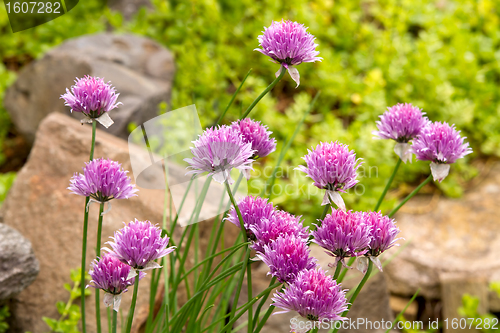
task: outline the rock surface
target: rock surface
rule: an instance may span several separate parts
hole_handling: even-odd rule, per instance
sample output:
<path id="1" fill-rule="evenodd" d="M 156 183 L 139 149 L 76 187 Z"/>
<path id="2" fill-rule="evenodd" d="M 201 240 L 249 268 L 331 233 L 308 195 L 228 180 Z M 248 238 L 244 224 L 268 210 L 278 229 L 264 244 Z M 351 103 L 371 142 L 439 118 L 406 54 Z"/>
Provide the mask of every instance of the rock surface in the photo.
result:
<path id="1" fill-rule="evenodd" d="M 496 162 L 492 166 L 488 175 L 477 185 L 466 192 L 463 198 L 457 199 L 442 198 L 438 200 L 436 206 L 422 214 L 398 213 L 395 217 L 401 230 L 400 236 L 406 238 L 401 244 L 408 243 L 400 253 L 386 268 L 389 288 L 392 293 L 407 296 L 411 296 L 421 287 L 420 295 L 428 299 L 440 299 L 442 294 L 440 279 L 440 275 L 451 273 L 467 276 L 469 280 L 475 278 L 479 281 L 486 277 L 488 281 L 500 281 L 500 258 L 498 254 L 500 250 L 500 220 L 498 216 L 498 208 L 500 204 L 500 163 Z M 409 210 L 425 207 L 431 202 L 428 197 L 422 195 L 414 198 L 408 203 Z M 401 249 L 397 247 L 390 250 L 390 256 Z M 491 312 L 499 309 L 490 308 Z M 497 298 L 492 294 L 490 298 Z"/>
<path id="2" fill-rule="evenodd" d="M 73 173 L 81 170 L 89 155 L 91 135 L 91 127 L 87 125 L 83 126 L 77 121 L 61 114 L 52 113 L 41 124 L 28 161 L 19 173 L 2 208 L 5 224 L 15 227 L 32 243 L 33 249 L 40 262 L 40 272 L 37 279 L 14 299 L 14 313 L 16 326 L 12 332 L 27 332 L 39 333 L 46 332 L 48 328 L 41 317 L 59 318 L 55 305 L 57 301 L 67 301 L 68 293 L 63 287 L 63 283 L 70 283 L 70 269 L 80 268 L 83 212 L 85 198 L 70 193 L 66 188 Z M 104 216 L 102 236 L 102 245 L 113 232 L 123 226 L 122 221 L 128 222 L 136 218 L 161 224 L 163 208 L 164 191 L 139 189 L 139 196 L 126 200 L 113 200 L 112 210 Z M 130 169 L 129 150 L 127 142 L 97 130 L 95 157 L 107 157 L 120 162 L 125 169 Z M 87 268 L 95 256 L 95 252 L 98 205 L 90 205 Z M 138 302 L 139 310 L 148 304 L 148 289 L 151 273 L 141 281 Z M 87 298 L 87 313 L 89 332 L 95 332 L 94 311 L 94 296 Z M 123 296 L 122 309 L 128 309 L 131 298 L 131 291 Z M 106 312 L 105 307 L 101 306 L 103 317 Z M 139 325 L 141 320 L 135 320 L 134 325 Z"/>
<path id="3" fill-rule="evenodd" d="M 74 84 L 75 77 L 79 78 L 88 75 L 102 77 L 113 84 L 120 95 L 118 99 L 123 105 L 111 111 L 110 115 L 115 124 L 105 131 L 126 139 L 128 135 L 127 125 L 131 122 L 140 124 L 158 115 L 158 104 L 162 101 L 169 102 L 172 83 L 175 71 L 174 61 L 171 53 L 154 41 L 134 35 L 116 35 L 107 33 L 85 36 L 69 40 L 48 52 L 42 59 L 33 62 L 24 68 L 16 81 L 6 92 L 4 103 L 16 128 L 32 143 L 39 124 L 45 116 L 54 111 L 67 113 L 69 109 L 60 98 L 67 88 Z M 73 117 L 81 119 L 82 115 L 74 112 Z"/>
<path id="4" fill-rule="evenodd" d="M 39 263 L 34 254 L 32 246 L 29 240 L 24 237 L 15 229 L 3 223 L 0 223 L 0 302 L 7 300 L 15 296 L 30 285 L 34 281 L 38 274 L 39 270 Z"/>
<path id="5" fill-rule="evenodd" d="M 143 7 L 150 9 L 152 6 L 151 0 L 108 0 L 108 5 L 111 9 L 120 11 L 123 15 L 125 19 L 129 19 Z"/>

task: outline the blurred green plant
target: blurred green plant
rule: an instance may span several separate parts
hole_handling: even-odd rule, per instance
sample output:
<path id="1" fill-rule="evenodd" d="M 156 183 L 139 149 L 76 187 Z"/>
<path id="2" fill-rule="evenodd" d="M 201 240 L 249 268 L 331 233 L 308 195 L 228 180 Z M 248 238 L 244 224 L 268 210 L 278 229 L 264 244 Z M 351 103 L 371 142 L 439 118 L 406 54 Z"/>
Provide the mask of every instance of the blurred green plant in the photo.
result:
<path id="1" fill-rule="evenodd" d="M 67 302 L 59 301 L 56 304 L 57 310 L 61 316 L 58 320 L 46 317 L 41 318 L 51 328 L 51 332 L 64 333 L 79 333 L 78 325 L 81 316 L 80 307 L 76 304 L 72 304 L 75 300 L 81 297 L 80 287 L 81 281 L 80 279 L 81 275 L 81 269 L 72 269 L 70 275 L 71 281 L 73 282 L 72 287 L 69 283 L 64 284 L 64 287 L 70 294 L 69 298 Z M 91 294 L 90 290 L 85 289 L 85 296 L 89 296 Z M 90 276 L 86 273 L 86 279 L 90 280 Z"/>
<path id="2" fill-rule="evenodd" d="M 462 297 L 462 307 L 458 308 L 458 312 L 462 317 L 470 319 L 471 317 L 474 321 L 472 326 L 478 328 L 483 332 L 496 332 L 499 330 L 500 324 L 499 318 L 498 318 L 492 314 L 482 314 L 478 312 L 478 308 L 480 303 L 480 299 L 478 297 L 469 295 L 470 294 L 464 294 Z M 489 287 L 491 291 L 497 292 L 498 297 L 500 297 L 500 282 L 492 282 Z"/>
<path id="3" fill-rule="evenodd" d="M 474 154 L 454 165 L 446 181 L 435 185 L 447 195 L 454 197 L 462 195 L 465 182 L 477 175 L 477 171 L 470 163 L 471 158 L 485 156 L 500 156 L 500 92 L 497 87 L 500 80 L 500 33 L 500 8 L 494 0 L 435 1 L 387 0 L 291 0 L 286 2 L 241 0 L 198 0 L 189 2 L 174 0 L 152 0 L 154 10 L 141 9 L 131 21 L 125 21 L 119 13 L 103 8 L 98 0 L 89 0 L 79 3 L 70 13 L 39 27 L 15 34 L 6 34 L 6 14 L 0 20 L 3 38 L 0 44 L 0 56 L 3 60 L 39 57 L 46 50 L 67 38 L 105 30 L 107 25 L 119 32 L 131 32 L 149 37 L 168 47 L 175 54 L 177 70 L 169 110 L 195 103 L 201 116 L 202 126 L 211 126 L 249 69 L 254 69 L 229 111 L 229 120 L 237 118 L 242 108 L 250 104 L 256 92 L 261 92 L 273 79 L 278 66 L 254 50 L 258 45 L 257 36 L 272 20 L 289 19 L 304 23 L 317 38 L 319 54 L 325 59 L 320 63 L 304 64 L 299 67 L 302 84 L 298 89 L 287 75 L 258 105 L 252 116 L 268 125 L 280 143 L 293 133 L 297 122 L 318 90 L 323 91 L 316 107 L 307 118 L 282 164 L 283 168 L 276 183 L 272 200 L 293 213 L 314 216 L 320 213 L 321 195 L 302 174 L 293 171 L 309 148 L 321 141 L 339 140 L 350 145 L 365 162 L 360 184 L 355 195 L 344 196 L 348 207 L 359 210 L 373 208 L 396 162 L 392 142 L 372 139 L 371 131 L 375 129 L 375 120 L 386 108 L 399 102 L 410 102 L 424 110 L 432 120 L 454 123 L 463 131 L 474 150 Z M 402 183 L 417 183 L 429 173 L 428 163 L 419 162 L 402 166 L 404 170 L 395 179 L 394 187 Z M 389 198 L 380 209 L 387 212 L 404 192 L 389 192 Z M 263 172 L 278 159 L 278 154 L 272 154 L 256 169 Z M 263 183 L 257 178 L 252 185 L 260 190 Z M 311 202 L 315 203 L 318 211 L 310 211 Z"/>
<path id="4" fill-rule="evenodd" d="M 0 333 L 6 333 L 9 328 L 9 324 L 8 326 L 7 320 L 10 316 L 10 314 L 8 306 L 4 306 L 0 308 Z"/>
<path id="5" fill-rule="evenodd" d="M 14 172 L 7 172 L 9 173 L 0 174 L 0 208 L 2 204 L 6 197 L 7 193 L 12 185 L 16 177 L 16 173 Z"/>

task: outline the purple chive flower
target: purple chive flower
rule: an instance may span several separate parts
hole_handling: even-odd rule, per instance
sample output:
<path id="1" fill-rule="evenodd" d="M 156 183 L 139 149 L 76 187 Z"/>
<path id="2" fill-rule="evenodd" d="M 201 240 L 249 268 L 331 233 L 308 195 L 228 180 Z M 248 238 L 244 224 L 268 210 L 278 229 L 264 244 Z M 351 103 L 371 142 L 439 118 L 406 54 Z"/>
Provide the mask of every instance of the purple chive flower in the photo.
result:
<path id="1" fill-rule="evenodd" d="M 107 159 L 99 158 L 86 163 L 82 174 L 75 173 L 70 182 L 69 190 L 75 194 L 87 197 L 91 197 L 91 201 L 96 201 L 101 203 L 108 202 L 113 199 L 127 199 L 136 195 L 137 190 L 134 184 L 131 184 L 131 180 L 127 175 L 127 171 L 122 170 L 120 163 Z M 110 207 L 109 205 L 108 212 Z"/>
<path id="2" fill-rule="evenodd" d="M 290 235 L 284 234 L 268 244 L 264 245 L 264 253 L 259 252 L 257 255 L 270 269 L 269 274 L 277 278 L 282 283 L 291 283 L 296 277 L 299 272 L 305 269 L 312 269 L 317 266 L 316 259 L 310 256 L 310 251 L 305 239 L 295 237 L 295 235 Z"/>
<path id="3" fill-rule="evenodd" d="M 148 221 L 139 221 L 136 219 L 121 229 L 114 233 L 113 242 L 106 242 L 111 246 L 112 250 L 106 249 L 120 261 L 130 266 L 135 270 L 147 270 L 162 267 L 154 261 L 161 258 L 174 251 L 175 247 L 171 247 L 167 248 L 169 241 L 169 236 L 162 237 L 162 229 Z"/>
<path id="4" fill-rule="evenodd" d="M 366 222 L 370 227 L 370 248 L 364 255 L 368 258 L 363 258 L 363 260 L 358 261 L 358 269 L 365 273 L 367 268 L 367 259 L 370 259 L 381 272 L 382 270 L 382 266 L 378 256 L 387 250 L 398 244 L 395 244 L 396 241 L 403 238 L 396 238 L 400 231 L 395 224 L 395 220 L 378 212 L 369 212 L 364 214 Z"/>
<path id="5" fill-rule="evenodd" d="M 347 257 L 357 257 L 363 255 L 368 252 L 371 240 L 370 235 L 371 226 L 366 223 L 364 213 L 350 211 L 346 212 L 334 209 L 331 215 L 328 213 L 316 230 L 312 231 L 313 242 L 325 249 L 327 254 L 336 257 L 335 266 L 339 261 L 345 266 L 343 259 Z"/>
<path id="6" fill-rule="evenodd" d="M 273 299 L 273 305 L 284 310 L 275 314 L 297 311 L 301 318 L 314 322 L 326 320 L 330 321 L 341 320 L 347 320 L 341 314 L 347 310 L 347 302 L 345 292 L 341 287 L 331 276 L 327 276 L 321 268 L 318 269 L 304 270 L 298 273 L 296 279 L 283 291 L 275 293 Z M 299 328 L 306 326 L 304 322 L 299 322 L 298 329 L 294 332 L 305 332 L 313 327 L 306 327 L 304 331 Z"/>
<path id="7" fill-rule="evenodd" d="M 322 61 L 322 57 L 317 57 L 320 51 L 316 51 L 315 37 L 307 31 L 307 27 L 296 22 L 282 20 L 281 22 L 273 21 L 270 27 L 265 27 L 262 35 L 258 36 L 258 40 L 260 44 L 261 49 L 257 48 L 254 50 L 260 52 L 265 55 L 269 56 L 273 62 L 281 63 L 281 67 L 276 74 L 277 78 L 281 73 L 281 71 L 287 69 L 292 78 L 297 84 L 297 88 L 300 83 L 300 76 L 298 70 L 294 66 L 306 62 Z"/>
<path id="8" fill-rule="evenodd" d="M 134 279 L 128 278 L 131 268 L 127 265 L 121 262 L 113 256 L 109 254 L 104 254 L 101 259 L 95 259 L 91 264 L 91 269 L 89 272 L 91 279 L 90 284 L 86 286 L 103 290 L 105 294 L 103 301 L 106 306 L 113 306 L 115 311 L 118 311 L 121 300 L 121 294 L 127 291 L 129 286 L 134 284 Z M 138 278 L 142 279 L 146 274 L 141 272 Z"/>
<path id="9" fill-rule="evenodd" d="M 116 101 L 119 95 L 109 82 L 105 83 L 103 79 L 98 77 L 92 77 L 88 75 L 80 79 L 76 78 L 75 83 L 71 88 L 71 91 L 66 88 L 66 94 L 61 95 L 61 98 L 65 100 L 65 105 L 70 107 L 72 112 L 81 112 L 89 119 L 85 121 L 83 119 L 82 122 L 91 122 L 96 118 L 104 127 L 109 127 L 113 122 L 106 113 L 123 103 Z"/>
<path id="10" fill-rule="evenodd" d="M 442 181 L 449 174 L 450 165 L 466 155 L 472 153 L 472 150 L 469 146 L 469 144 L 464 142 L 465 137 L 460 137 L 460 132 L 455 129 L 454 125 L 451 126 L 446 123 L 434 122 L 425 127 L 419 136 L 414 139 L 412 145 L 412 150 L 416 155 L 417 159 L 425 161 L 431 161 L 431 170 L 434 180 Z"/>
<path id="11" fill-rule="evenodd" d="M 350 152 L 347 145 L 336 142 L 326 143 L 321 142 L 314 150 L 309 150 L 307 155 L 303 158 L 306 162 L 307 166 L 298 166 L 296 170 L 302 171 L 313 180 L 316 187 L 326 190 L 322 205 L 328 204 L 330 200 L 336 204 L 339 208 L 345 211 L 345 205 L 339 192 L 345 193 L 347 189 L 351 188 L 359 182 L 356 178 L 356 171 L 362 163 L 360 159 L 356 159 L 356 154 L 352 149 Z"/>
<path id="12" fill-rule="evenodd" d="M 275 213 L 275 209 L 272 203 L 268 202 L 268 200 L 260 197 L 246 196 L 242 201 L 238 203 L 238 207 L 242 215 L 244 226 L 247 232 L 248 239 L 255 241 L 256 240 L 255 236 L 251 230 L 251 226 L 256 226 L 260 224 L 261 218 L 270 219 Z M 239 228 L 241 228 L 240 222 L 235 209 L 232 205 L 231 208 L 225 220 L 229 221 L 235 225 Z"/>
<path id="13" fill-rule="evenodd" d="M 231 127 L 232 127 L 240 132 L 242 136 L 245 143 L 252 143 L 252 149 L 255 151 L 253 157 L 254 159 L 264 157 L 275 151 L 276 147 L 276 140 L 269 136 L 273 133 L 270 131 L 268 131 L 268 127 L 263 125 L 258 121 L 253 120 L 248 118 L 244 118 L 246 119 L 236 121 L 232 123 Z"/>
<path id="14" fill-rule="evenodd" d="M 254 233 L 255 241 L 251 247 L 256 251 L 264 253 L 266 244 L 269 244 L 280 236 L 289 235 L 293 235 L 297 238 L 307 240 L 309 236 L 308 227 L 304 227 L 301 221 L 301 216 L 297 217 L 285 211 L 277 211 L 269 218 L 262 218 L 258 224 L 250 225 L 249 229 Z"/>
<path id="15" fill-rule="evenodd" d="M 195 147 L 190 149 L 194 157 L 191 159 L 184 159 L 192 170 L 186 174 L 200 174 L 206 172 L 213 176 L 213 179 L 220 183 L 224 183 L 227 180 L 231 185 L 233 181 L 230 176 L 230 172 L 233 167 L 243 171 L 252 169 L 251 165 L 253 161 L 251 158 L 254 152 L 251 143 L 245 143 L 240 132 L 230 127 L 224 125 L 216 128 L 208 128 L 199 136 L 198 140 L 193 141 Z M 249 173 L 244 173 L 248 180 Z"/>
<path id="16" fill-rule="evenodd" d="M 376 121 L 378 131 L 372 131 L 373 134 L 382 139 L 391 139 L 397 142 L 394 150 L 397 155 L 401 158 L 403 162 L 412 161 L 412 156 L 411 149 L 408 143 L 418 135 L 421 133 L 422 129 L 430 123 L 424 112 L 408 103 L 406 104 L 398 104 L 389 108 L 384 114 L 380 116 L 380 121 Z"/>

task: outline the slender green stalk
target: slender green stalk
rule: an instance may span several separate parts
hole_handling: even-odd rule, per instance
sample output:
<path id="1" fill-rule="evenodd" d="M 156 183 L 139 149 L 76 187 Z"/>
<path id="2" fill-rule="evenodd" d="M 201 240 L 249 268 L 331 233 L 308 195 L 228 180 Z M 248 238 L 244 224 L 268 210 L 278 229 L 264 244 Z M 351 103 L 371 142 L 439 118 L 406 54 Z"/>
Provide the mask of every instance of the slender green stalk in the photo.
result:
<path id="1" fill-rule="evenodd" d="M 371 274 L 373 268 L 373 264 L 371 260 L 369 260 L 367 270 L 363 278 L 357 287 L 354 293 L 349 300 L 348 309 L 343 312 L 341 316 L 345 317 L 349 311 L 357 297 L 359 293 L 369 278 Z M 333 329 L 329 332 L 337 333 L 340 328 L 341 327 Z"/>
<path id="2" fill-rule="evenodd" d="M 88 160 L 92 161 L 94 157 L 94 153 L 95 143 L 96 133 L 97 121 L 93 120 L 92 125 L 92 139 L 91 144 L 90 159 Z"/>
<path id="3" fill-rule="evenodd" d="M 247 74 L 242 81 L 237 89 L 234 93 L 230 101 L 223 112 L 221 114 L 218 120 L 215 125 L 216 126 L 220 124 L 223 118 L 232 104 L 237 95 L 242 87 L 244 83 L 252 71 L 252 69 L 250 69 Z"/>
<path id="4" fill-rule="evenodd" d="M 254 316 L 252 325 L 254 326 L 254 327 L 258 325 L 258 322 L 261 309 L 265 303 L 271 291 L 268 292 L 261 300 L 257 308 Z M 273 277 L 270 282 L 269 286 L 270 286 L 276 283 L 277 278 L 275 277 Z"/>
<path id="5" fill-rule="evenodd" d="M 244 305 L 243 306 L 240 311 L 235 317 L 231 316 L 232 319 L 226 324 L 222 330 L 222 332 L 223 332 L 228 329 L 230 333 L 232 325 L 249 309 L 249 308 L 263 296 L 271 290 L 275 288 L 280 285 L 282 284 L 280 283 L 275 283 L 275 284 L 269 287 L 258 295 L 258 296 L 254 298 L 249 302 Z M 236 309 L 236 305 L 232 308 Z"/>
<path id="6" fill-rule="evenodd" d="M 339 260 L 339 262 L 337 262 L 337 264 L 335 272 L 333 278 L 335 280 L 337 280 L 342 269 L 342 264 Z"/>
<path id="7" fill-rule="evenodd" d="M 393 172 L 388 181 L 376 205 L 374 209 L 374 211 L 377 211 L 378 210 L 390 187 L 401 164 L 402 161 L 401 158 L 398 158 L 398 160 L 394 168 Z"/>
<path id="8" fill-rule="evenodd" d="M 271 315 L 275 308 L 272 304 L 266 312 L 262 319 L 261 319 L 259 324 L 257 328 L 255 329 L 254 333 L 258 333 L 260 332 L 267 321 L 268 319 Z"/>
<path id="9" fill-rule="evenodd" d="M 135 278 L 134 286 L 134 290 L 130 309 L 129 310 L 128 316 L 127 320 L 126 333 L 130 333 L 131 331 L 134 314 L 136 305 L 138 291 L 139 279 L 139 274 L 137 274 Z"/>
<path id="10" fill-rule="evenodd" d="M 100 205 L 98 221 L 97 237 L 96 246 L 96 257 L 100 257 L 101 242 L 101 238 L 103 218 L 102 214 L 104 210 L 104 203 L 102 202 L 101 201 Z M 97 333 L 101 333 L 101 326 L 100 303 L 100 290 L 96 288 L 95 291 L 95 303 L 96 319 L 96 323 Z"/>
<path id="11" fill-rule="evenodd" d="M 251 302 L 253 297 L 252 282 L 251 263 L 247 265 L 247 283 L 248 303 L 250 303 Z M 251 305 L 248 310 L 248 318 L 249 318 L 248 322 L 247 331 L 248 333 L 252 333 L 253 331 L 253 319 L 252 321 L 253 315 L 253 308 Z"/>
<path id="12" fill-rule="evenodd" d="M 114 311 L 113 309 L 112 324 L 112 333 L 116 333 L 117 331 L 117 311 Z"/>
<path id="13" fill-rule="evenodd" d="M 343 280 L 345 276 L 349 270 L 350 269 L 346 269 L 342 271 L 336 280 L 337 280 L 337 283 L 341 283 Z M 351 267 L 353 263 L 354 263 L 356 258 L 355 257 L 351 257 L 348 262 L 347 265 L 349 267 Z"/>
<path id="14" fill-rule="evenodd" d="M 85 303 L 85 290 L 86 282 L 85 284 L 86 261 L 87 240 L 88 228 L 88 213 L 87 208 L 90 198 L 86 197 L 84 209 L 84 217 L 82 243 L 82 248 L 81 271 L 81 283 L 80 287 L 81 297 L 81 308 L 82 328 L 82 332 L 86 333 L 86 326 Z M 96 131 L 97 122 L 94 120 L 92 123 L 92 130 L 91 147 L 89 160 L 93 161 L 95 143 Z"/>
<path id="15" fill-rule="evenodd" d="M 329 204 L 325 205 L 324 209 L 320 218 L 320 220 L 323 220 L 326 216 L 328 212 L 331 207 L 331 203 L 327 203 Z"/>
<path id="16" fill-rule="evenodd" d="M 395 208 L 387 215 L 390 217 L 391 217 L 408 201 L 422 189 L 426 184 L 430 182 L 433 178 L 432 173 L 431 176 L 430 174 L 426 180 L 425 180 L 413 191 Z"/>
<path id="17" fill-rule="evenodd" d="M 404 309 L 398 314 L 392 323 L 385 333 L 389 333 L 394 326 L 399 320 L 401 316 L 405 313 L 407 309 L 413 302 L 419 293 L 420 292 L 420 288 L 419 288 L 406 305 Z"/>
<path id="18" fill-rule="evenodd" d="M 247 109 L 240 119 L 242 119 L 246 118 L 253 109 L 258 103 L 269 91 L 273 89 L 276 84 L 282 79 L 286 72 L 286 68 L 282 68 L 281 72 L 277 78 L 257 97 Z"/>
<path id="19" fill-rule="evenodd" d="M 316 327 L 316 325 L 314 325 L 315 327 L 311 330 L 310 329 L 310 333 L 317 333 L 319 329 L 319 327 Z"/>

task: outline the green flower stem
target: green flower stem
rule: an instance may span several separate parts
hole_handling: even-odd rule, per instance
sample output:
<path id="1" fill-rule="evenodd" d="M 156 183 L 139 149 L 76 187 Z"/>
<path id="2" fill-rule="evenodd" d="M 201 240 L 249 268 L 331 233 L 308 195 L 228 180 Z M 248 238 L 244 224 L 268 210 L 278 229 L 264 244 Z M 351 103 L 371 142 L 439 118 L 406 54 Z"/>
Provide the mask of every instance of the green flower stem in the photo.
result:
<path id="1" fill-rule="evenodd" d="M 89 202 L 90 198 L 86 197 L 84 209 L 84 221 L 83 225 L 82 246 L 81 272 L 81 282 L 80 288 L 81 296 L 81 308 L 82 328 L 82 332 L 86 333 L 86 327 L 85 304 L 85 290 L 86 282 L 85 284 L 86 261 L 87 240 L 88 228 L 88 215 L 87 206 Z M 97 122 L 94 120 L 92 123 L 92 130 L 91 147 L 89 160 L 93 161 L 95 143 L 96 131 Z"/>
<path id="2" fill-rule="evenodd" d="M 394 168 L 393 172 L 388 181 L 376 205 L 374 209 L 374 211 L 377 211 L 378 210 L 390 187 L 401 164 L 402 161 L 401 158 L 398 158 L 398 160 Z"/>
<path id="3" fill-rule="evenodd" d="M 244 257 L 243 266 L 240 274 L 238 287 L 237 287 L 233 303 L 233 306 L 231 310 L 231 314 L 229 318 L 231 323 L 231 318 L 233 318 L 235 314 L 240 293 L 243 282 L 244 277 L 247 267 L 250 254 L 250 249 L 247 244 L 246 253 Z M 246 231 L 241 213 L 232 193 L 229 183 L 226 181 L 225 183 L 227 192 L 232 203 L 237 213 L 238 219 L 239 217 L 241 231 L 244 239 L 248 238 L 247 237 Z M 227 326 L 223 329 L 223 333 L 227 329 L 230 333 L 230 326 L 226 325 Z M 247 280 L 249 279 L 247 275 Z M 251 287 L 248 288 L 251 290 Z"/>
<path id="4" fill-rule="evenodd" d="M 339 260 L 339 262 L 337 262 L 337 264 L 335 272 L 332 279 L 337 280 L 342 269 L 342 264 Z"/>
<path id="5" fill-rule="evenodd" d="M 252 110 L 258 103 L 269 91 L 273 89 L 276 84 L 282 79 L 287 71 L 285 68 L 282 68 L 281 72 L 277 78 L 257 97 L 247 109 L 240 119 L 242 119 L 246 118 Z"/>
<path id="6" fill-rule="evenodd" d="M 341 283 L 343 280 L 345 276 L 349 270 L 350 269 L 346 269 L 342 271 L 337 279 L 337 283 Z M 348 262 L 347 265 L 349 267 L 351 267 L 354 263 L 356 259 L 355 257 L 351 257 Z"/>
<path id="7" fill-rule="evenodd" d="M 247 74 L 242 81 L 237 89 L 234 93 L 230 101 L 223 112 L 221 114 L 218 120 L 215 125 L 216 126 L 220 124 L 223 118 L 234 101 L 234 100 L 245 82 L 252 71 L 252 69 L 250 69 Z"/>
<path id="8" fill-rule="evenodd" d="M 317 333 L 319 328 L 317 327 L 314 328 L 308 332 L 312 333 Z"/>
<path id="9" fill-rule="evenodd" d="M 373 262 L 369 259 L 367 270 L 363 278 L 357 287 L 354 293 L 349 300 L 349 304 L 347 310 L 343 312 L 341 316 L 345 317 L 349 311 L 357 297 L 359 293 L 369 278 L 371 274 L 373 267 Z M 329 332 L 337 333 L 340 328 L 341 327 L 334 329 L 333 329 Z"/>
<path id="10" fill-rule="evenodd" d="M 328 212 L 331 207 L 331 203 L 328 203 L 327 206 L 326 204 L 323 212 L 320 218 L 320 220 L 323 220 L 326 216 Z"/>
<path id="11" fill-rule="evenodd" d="M 235 317 L 231 316 L 229 322 L 223 327 L 222 332 L 229 330 L 229 332 L 231 332 L 231 328 L 234 323 L 246 312 L 247 312 L 249 308 L 253 306 L 253 304 L 257 302 L 260 298 L 273 289 L 282 284 L 280 283 L 274 283 L 276 284 L 272 285 L 265 290 L 256 297 L 254 298 L 249 302 L 244 305 L 243 306 L 240 311 Z M 232 307 L 236 310 L 236 304 Z"/>
<path id="12" fill-rule="evenodd" d="M 113 311 L 115 310 L 111 311 L 113 312 L 112 319 L 112 333 L 116 333 L 117 331 L 117 311 Z"/>
<path id="13" fill-rule="evenodd" d="M 271 315 L 275 308 L 275 307 L 271 305 L 263 317 L 260 321 L 258 326 L 255 330 L 254 333 L 258 333 L 260 332 L 267 321 L 268 319 Z"/>
<path id="14" fill-rule="evenodd" d="M 104 203 L 102 202 L 101 201 L 100 205 L 98 221 L 97 237 L 96 250 L 96 257 L 100 257 L 101 242 L 101 238 L 102 228 L 103 218 L 102 214 L 104 210 Z M 101 327 L 100 304 L 100 296 L 99 289 L 95 288 L 95 303 L 96 319 L 96 323 L 97 333 L 101 333 Z"/>
<path id="15" fill-rule="evenodd" d="M 136 305 L 138 291 L 139 279 L 139 274 L 135 275 L 134 289 L 131 306 L 130 307 L 127 320 L 126 333 L 130 333 L 131 331 L 134 314 Z"/>
<path id="16" fill-rule="evenodd" d="M 251 264 L 250 262 L 247 266 L 247 284 L 248 290 L 247 288 L 248 298 L 248 303 L 250 303 L 251 302 L 253 297 L 252 282 L 251 268 Z M 248 322 L 247 331 L 248 333 L 252 333 L 253 331 L 253 319 L 252 321 L 253 315 L 253 308 L 251 305 L 248 309 Z"/>
<path id="17" fill-rule="evenodd" d="M 254 316 L 252 325 L 254 326 L 254 327 L 258 325 L 258 322 L 261 309 L 265 303 L 268 298 L 271 291 L 271 289 L 261 300 L 257 308 Z M 270 286 L 276 283 L 277 278 L 275 277 L 273 277 L 270 282 L 269 286 Z"/>
<path id="18" fill-rule="evenodd" d="M 391 217 L 408 201 L 422 189 L 426 184 L 430 182 L 433 178 L 432 173 L 431 176 L 430 174 L 426 180 L 425 180 L 413 191 L 395 208 L 387 215 L 390 217 Z"/>

